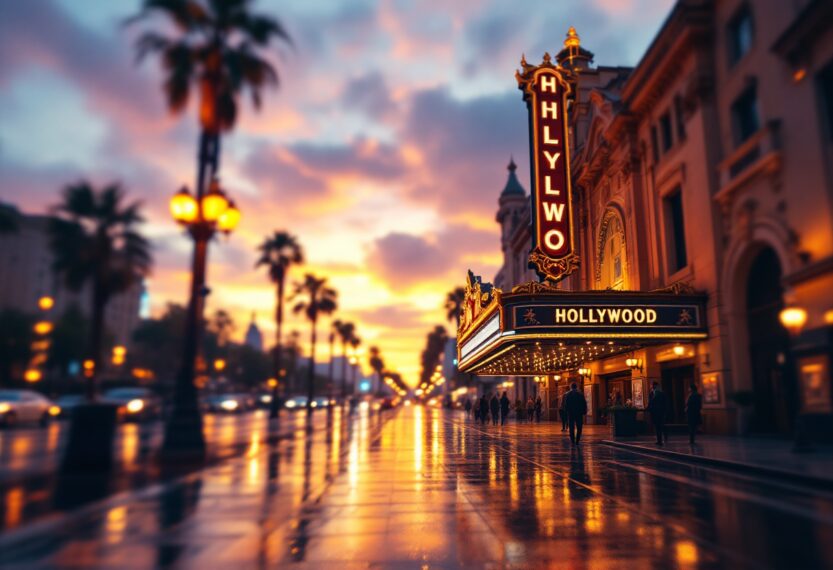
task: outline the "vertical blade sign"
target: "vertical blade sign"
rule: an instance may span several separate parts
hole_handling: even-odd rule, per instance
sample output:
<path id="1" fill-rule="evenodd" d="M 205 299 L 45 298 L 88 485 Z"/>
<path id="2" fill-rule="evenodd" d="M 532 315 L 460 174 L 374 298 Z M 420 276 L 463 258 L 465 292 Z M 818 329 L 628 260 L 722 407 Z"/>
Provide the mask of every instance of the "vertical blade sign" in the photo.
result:
<path id="1" fill-rule="evenodd" d="M 578 257 L 574 249 L 570 176 L 569 147 L 566 111 L 567 97 L 571 89 L 570 84 L 565 78 L 570 72 L 551 63 L 549 54 L 545 54 L 543 63 L 538 66 L 529 66 L 522 58 L 523 73 L 517 71 L 516 76 L 529 110 L 533 226 L 532 249 L 529 255 L 529 266 L 534 268 L 541 278 L 556 282 L 573 272 L 578 267 Z"/>

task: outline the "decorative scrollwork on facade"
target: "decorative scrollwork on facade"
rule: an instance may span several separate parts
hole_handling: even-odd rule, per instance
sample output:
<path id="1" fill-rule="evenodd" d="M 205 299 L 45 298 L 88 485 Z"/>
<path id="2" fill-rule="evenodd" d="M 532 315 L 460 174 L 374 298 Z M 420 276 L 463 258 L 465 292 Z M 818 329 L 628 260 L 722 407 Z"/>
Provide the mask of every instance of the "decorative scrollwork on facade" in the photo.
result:
<path id="1" fill-rule="evenodd" d="M 528 262 L 535 268 L 538 273 L 551 281 L 555 283 L 565 278 L 576 270 L 580 265 L 580 258 L 578 254 L 574 252 L 564 258 L 558 259 L 552 259 L 537 247 L 529 253 Z"/>
<path id="2" fill-rule="evenodd" d="M 484 317 L 499 306 L 502 291 L 488 283 L 483 283 L 481 277 L 474 275 L 470 269 L 467 276 L 463 306 L 461 310 L 461 318 L 458 333 L 458 343 L 474 331 Z"/>
<path id="3" fill-rule="evenodd" d="M 541 282 L 534 281 L 526 283 L 514 287 L 511 291 L 512 294 L 531 294 L 550 293 L 560 291 L 556 286 L 548 282 Z"/>
<path id="4" fill-rule="evenodd" d="M 666 293 L 678 295 L 694 295 L 698 293 L 689 282 L 677 281 L 666 287 L 654 290 L 653 293 Z"/>

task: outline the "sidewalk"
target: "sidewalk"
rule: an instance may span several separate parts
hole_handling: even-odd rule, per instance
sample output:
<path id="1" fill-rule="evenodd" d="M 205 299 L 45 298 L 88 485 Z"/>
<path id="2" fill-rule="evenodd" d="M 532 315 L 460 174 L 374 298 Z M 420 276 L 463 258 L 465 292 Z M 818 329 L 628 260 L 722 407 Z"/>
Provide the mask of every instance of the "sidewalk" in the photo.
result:
<path id="1" fill-rule="evenodd" d="M 660 448 L 653 438 L 628 438 L 617 440 L 607 438 L 602 440 L 603 444 L 641 453 L 646 453 L 684 462 L 708 464 L 717 467 L 773 477 L 788 478 L 793 481 L 815 486 L 821 486 L 829 489 L 833 483 L 833 447 L 817 445 L 807 452 L 793 452 L 793 441 L 776 439 L 750 438 L 723 436 L 699 436 L 693 449 L 689 444 L 687 436 L 676 436 Z"/>

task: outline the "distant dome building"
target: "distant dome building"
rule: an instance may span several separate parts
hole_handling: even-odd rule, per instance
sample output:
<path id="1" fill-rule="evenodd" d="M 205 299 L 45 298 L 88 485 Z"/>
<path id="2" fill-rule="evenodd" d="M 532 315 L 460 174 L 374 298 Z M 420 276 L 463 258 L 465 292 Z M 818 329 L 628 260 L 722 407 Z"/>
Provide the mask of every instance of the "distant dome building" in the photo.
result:
<path id="1" fill-rule="evenodd" d="M 251 321 L 246 332 L 245 339 L 245 344 L 250 347 L 259 351 L 263 351 L 263 337 L 261 332 L 255 322 L 255 314 L 253 311 Z"/>

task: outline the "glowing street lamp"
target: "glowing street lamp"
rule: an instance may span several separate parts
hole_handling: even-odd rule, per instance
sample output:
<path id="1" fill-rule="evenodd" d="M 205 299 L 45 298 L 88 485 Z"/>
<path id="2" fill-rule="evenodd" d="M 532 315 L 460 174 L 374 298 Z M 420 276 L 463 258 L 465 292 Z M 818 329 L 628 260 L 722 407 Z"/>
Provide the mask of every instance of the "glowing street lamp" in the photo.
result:
<path id="1" fill-rule="evenodd" d="M 803 308 L 795 306 L 788 306 L 781 310 L 779 314 L 779 319 L 782 325 L 794 336 L 798 336 L 806 323 L 808 318 L 807 311 Z"/>
<path id="2" fill-rule="evenodd" d="M 680 345 L 679 343 L 674 345 L 672 349 L 674 354 L 679 357 L 684 355 L 685 353 L 685 348 L 681 343 Z"/>
<path id="3" fill-rule="evenodd" d="M 38 306 L 41 310 L 46 311 L 50 310 L 54 305 L 54 299 L 49 296 L 41 296 L 38 301 Z"/>
<path id="4" fill-rule="evenodd" d="M 177 375 L 173 411 L 167 424 L 163 446 L 165 451 L 186 450 L 200 454 L 204 453 L 205 445 L 195 383 L 196 375 L 196 362 L 204 302 L 208 290 L 205 285 L 208 244 L 218 231 L 227 235 L 237 227 L 241 217 L 240 211 L 222 188 L 217 178 L 213 176 L 206 190 L 202 171 L 200 171 L 196 195 L 192 195 L 185 186 L 170 199 L 170 212 L 176 222 L 186 228 L 195 243 L 191 271 L 192 277 L 188 308 L 186 316 L 183 355 L 180 371 Z M 217 372 L 225 369 L 225 361 L 218 367 L 219 358 L 214 364 Z"/>

